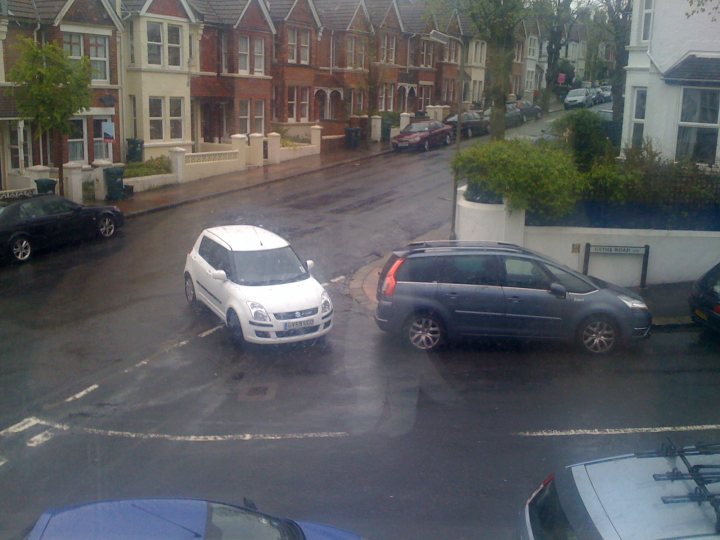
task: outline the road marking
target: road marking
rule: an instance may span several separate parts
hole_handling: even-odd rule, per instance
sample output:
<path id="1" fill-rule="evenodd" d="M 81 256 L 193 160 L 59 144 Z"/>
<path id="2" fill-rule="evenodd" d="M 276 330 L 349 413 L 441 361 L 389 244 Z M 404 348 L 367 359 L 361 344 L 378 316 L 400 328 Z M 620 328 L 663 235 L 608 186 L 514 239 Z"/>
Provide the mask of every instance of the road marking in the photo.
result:
<path id="1" fill-rule="evenodd" d="M 177 442 L 220 442 L 243 441 L 284 440 L 314 439 L 327 438 L 342 438 L 350 436 L 348 432 L 319 432 L 264 434 L 245 433 L 220 435 L 179 435 L 156 433 L 142 433 L 82 427 L 74 429 L 69 425 L 35 418 L 37 424 L 60 431 L 73 431 L 77 433 L 110 437 L 125 438 L 145 440 L 165 440 Z M 36 439 L 39 445 L 53 437 L 49 430 L 31 439 Z M 41 437 L 46 437 L 41 441 Z"/>
<path id="2" fill-rule="evenodd" d="M 515 435 L 526 437 L 551 437 L 599 435 L 617 435 L 647 433 L 683 432 L 720 430 L 720 424 L 709 424 L 707 425 L 668 426 L 650 427 L 624 428 L 573 429 L 569 430 L 549 430 L 520 432 Z"/>
<path id="3" fill-rule="evenodd" d="M 95 384 L 94 384 L 89 387 L 74 395 L 69 397 L 64 401 L 67 402 L 65 403 L 74 401 L 82 398 L 88 394 L 99 388 L 99 385 Z"/>
<path id="4" fill-rule="evenodd" d="M 29 447 L 36 447 L 41 445 L 53 438 L 54 434 L 52 430 L 47 430 L 31 438 L 26 444 Z"/>
<path id="5" fill-rule="evenodd" d="M 343 281 L 347 278 L 343 275 L 339 276 L 330 280 L 331 283 L 338 283 Z"/>
<path id="6" fill-rule="evenodd" d="M 7 459 L 4 458 L 0 456 L 0 467 L 7 463 Z"/>
<path id="7" fill-rule="evenodd" d="M 34 417 L 28 417 L 20 422 L 1 431 L 0 432 L 0 436 L 4 436 L 10 434 L 18 433 L 28 429 L 36 425 L 41 423 L 41 421 Z"/>
<path id="8" fill-rule="evenodd" d="M 223 326 L 225 325 L 219 325 L 199 334 L 198 337 L 203 338 L 204 338 L 225 327 Z"/>

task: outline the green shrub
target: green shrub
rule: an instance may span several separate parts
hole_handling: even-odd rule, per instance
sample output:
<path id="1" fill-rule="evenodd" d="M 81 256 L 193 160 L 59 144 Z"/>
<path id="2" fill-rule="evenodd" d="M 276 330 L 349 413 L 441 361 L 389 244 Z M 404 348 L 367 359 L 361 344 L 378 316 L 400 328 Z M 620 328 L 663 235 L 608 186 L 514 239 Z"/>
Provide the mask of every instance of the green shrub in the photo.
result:
<path id="1" fill-rule="evenodd" d="M 577 168 L 582 172 L 589 172 L 595 160 L 604 156 L 608 150 L 608 141 L 605 135 L 602 122 L 598 115 L 585 109 L 580 109 L 567 114 L 553 122 L 552 128 L 555 133 L 565 139 L 570 146 Z"/>
<path id="2" fill-rule="evenodd" d="M 153 158 L 141 163 L 133 162 L 126 165 L 124 174 L 124 178 L 139 177 L 171 173 L 171 168 L 169 156 L 158 156 L 160 157 Z"/>
<path id="3" fill-rule="evenodd" d="M 382 122 L 389 123 L 393 126 L 400 126 L 400 112 L 395 112 L 387 111 L 382 113 Z"/>
<path id="4" fill-rule="evenodd" d="M 510 209 L 526 209 L 541 215 L 556 217 L 564 215 L 571 211 L 583 190 L 583 179 L 576 169 L 571 155 L 563 150 L 546 145 L 537 145 L 524 140 L 494 141 L 485 145 L 477 145 L 460 153 L 453 161 L 452 166 L 459 179 L 467 181 L 466 199 L 481 202 L 499 202 L 502 196 Z"/>

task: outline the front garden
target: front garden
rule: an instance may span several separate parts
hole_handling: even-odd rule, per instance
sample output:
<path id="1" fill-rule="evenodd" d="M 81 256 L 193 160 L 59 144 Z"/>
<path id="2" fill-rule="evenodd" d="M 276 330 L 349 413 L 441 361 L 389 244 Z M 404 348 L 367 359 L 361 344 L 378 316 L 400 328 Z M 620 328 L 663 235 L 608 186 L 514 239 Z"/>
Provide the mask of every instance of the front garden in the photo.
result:
<path id="1" fill-rule="evenodd" d="M 553 123 L 553 130 L 559 139 L 551 141 L 498 141 L 485 145 L 477 145 L 460 153 L 453 162 L 453 168 L 459 180 L 467 182 L 466 199 L 474 202 L 495 203 L 505 202 L 509 209 L 526 209 L 526 225 L 645 229 L 720 231 L 720 175 L 706 171 L 694 163 L 664 161 L 648 142 L 641 148 L 625 148 L 620 159 L 617 151 L 604 136 L 600 120 L 590 111 L 575 111 Z"/>

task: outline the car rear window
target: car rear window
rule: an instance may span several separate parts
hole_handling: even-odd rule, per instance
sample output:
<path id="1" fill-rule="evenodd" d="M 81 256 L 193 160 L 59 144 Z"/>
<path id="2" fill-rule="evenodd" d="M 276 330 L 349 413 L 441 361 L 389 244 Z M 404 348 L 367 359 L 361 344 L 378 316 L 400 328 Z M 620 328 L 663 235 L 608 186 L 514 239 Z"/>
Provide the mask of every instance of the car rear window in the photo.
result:
<path id="1" fill-rule="evenodd" d="M 554 482 L 549 482 L 546 486 L 542 488 L 529 504 L 529 518 L 533 535 L 536 540 L 577 540 L 577 535 L 572 529 L 561 505 Z"/>

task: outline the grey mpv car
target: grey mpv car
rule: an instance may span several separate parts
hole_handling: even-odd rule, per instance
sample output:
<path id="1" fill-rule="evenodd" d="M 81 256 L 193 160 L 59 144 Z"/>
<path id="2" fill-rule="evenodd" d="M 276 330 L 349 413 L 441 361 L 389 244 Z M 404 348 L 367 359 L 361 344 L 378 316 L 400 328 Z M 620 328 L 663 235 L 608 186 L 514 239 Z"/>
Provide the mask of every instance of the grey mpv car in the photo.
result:
<path id="1" fill-rule="evenodd" d="M 598 355 L 608 354 L 620 346 L 649 336 L 652 317 L 642 298 L 633 292 L 590 276 L 586 276 L 534 252 L 512 244 L 488 242 L 464 242 L 443 241 L 410 244 L 406 249 L 392 254 L 381 272 L 377 292 L 378 304 L 375 319 L 380 329 L 401 336 L 416 349 L 428 351 L 439 347 L 448 341 L 467 336 L 483 336 L 574 341 L 586 352 Z"/>

